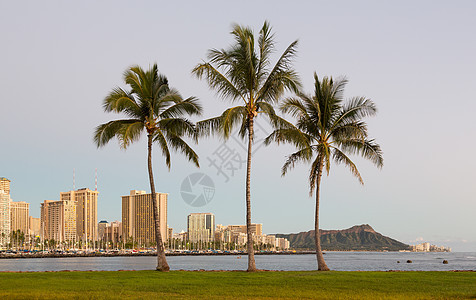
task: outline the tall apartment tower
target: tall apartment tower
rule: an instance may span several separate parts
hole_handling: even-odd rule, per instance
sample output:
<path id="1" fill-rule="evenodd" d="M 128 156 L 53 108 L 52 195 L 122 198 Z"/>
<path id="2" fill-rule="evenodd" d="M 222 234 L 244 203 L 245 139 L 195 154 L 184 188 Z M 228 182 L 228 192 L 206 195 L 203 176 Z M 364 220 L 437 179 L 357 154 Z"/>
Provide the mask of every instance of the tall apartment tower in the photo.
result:
<path id="1" fill-rule="evenodd" d="M 29 236 L 29 206 L 30 204 L 23 201 L 19 202 L 10 202 L 10 228 L 11 232 L 19 230 L 24 233 L 25 236 Z"/>
<path id="2" fill-rule="evenodd" d="M 76 203 L 71 200 L 62 200 L 58 201 L 46 200 L 41 205 L 40 233 L 43 239 L 53 239 L 58 242 L 71 241 L 77 241 L 76 218 Z"/>
<path id="3" fill-rule="evenodd" d="M 131 190 L 129 196 L 122 196 L 122 235 L 124 240 L 133 239 L 135 242 L 144 243 L 155 245 L 155 232 L 152 201 L 152 194 L 146 194 L 146 191 Z M 167 236 L 167 200 L 168 194 L 164 193 L 156 193 L 157 202 L 161 235 L 164 243 L 166 242 Z"/>
<path id="4" fill-rule="evenodd" d="M 187 221 L 188 233 L 188 237 L 191 242 L 200 242 L 198 241 L 206 242 L 213 241 L 215 233 L 215 218 L 214 214 L 210 213 L 192 213 L 188 216 Z"/>
<path id="5" fill-rule="evenodd" d="M 75 191 L 64 192 L 60 193 L 60 201 L 73 201 L 76 205 L 75 211 L 76 213 L 76 239 L 84 241 L 88 240 L 91 241 L 98 241 L 97 201 L 99 191 L 93 191 L 87 188 L 83 188 Z"/>
<path id="6" fill-rule="evenodd" d="M 247 231 L 247 226 L 245 225 L 229 225 L 227 228 L 233 232 L 245 233 L 246 235 Z M 262 234 L 262 224 L 260 224 L 252 223 L 251 226 L 250 225 L 252 235 L 257 236 L 261 236 Z"/>
<path id="7" fill-rule="evenodd" d="M 41 218 L 35 218 L 31 216 L 29 218 L 29 227 L 30 225 L 29 231 L 29 235 L 33 238 L 39 236 L 40 236 L 41 230 Z"/>
<path id="8" fill-rule="evenodd" d="M 0 177 L 0 248 L 4 248 L 8 245 L 9 241 L 10 233 L 10 200 L 11 202 L 10 195 L 10 180 L 4 177 Z"/>

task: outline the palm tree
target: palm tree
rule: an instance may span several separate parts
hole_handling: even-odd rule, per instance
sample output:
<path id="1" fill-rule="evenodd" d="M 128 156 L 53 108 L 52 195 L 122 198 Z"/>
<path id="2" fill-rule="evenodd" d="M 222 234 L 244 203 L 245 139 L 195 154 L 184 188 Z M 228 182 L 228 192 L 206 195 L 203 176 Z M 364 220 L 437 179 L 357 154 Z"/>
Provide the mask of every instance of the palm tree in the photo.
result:
<path id="1" fill-rule="evenodd" d="M 98 147 L 105 146 L 114 136 L 118 139 L 122 148 L 126 148 L 133 142 L 138 140 L 143 132 L 147 131 L 148 151 L 148 172 L 152 198 L 158 261 L 157 270 L 168 271 L 169 267 L 166 260 L 163 241 L 159 227 L 167 224 L 160 224 L 152 168 L 152 144 L 157 142 L 165 158 L 165 162 L 170 171 L 171 161 L 169 148 L 183 153 L 188 160 L 199 166 L 198 157 L 191 147 L 181 138 L 185 136 L 197 138 L 194 126 L 184 115 L 200 115 L 202 109 L 196 98 L 191 97 L 184 100 L 176 90 L 169 88 L 167 77 L 158 73 L 157 65 L 155 63 L 149 70 L 145 71 L 140 66 L 133 66 L 124 72 L 124 81 L 130 87 L 129 91 L 118 87 L 114 88 L 104 100 L 103 105 L 105 112 L 111 112 L 122 113 L 128 117 L 125 119 L 115 120 L 98 126 L 95 131 L 94 140 Z"/>
<path id="2" fill-rule="evenodd" d="M 248 134 L 248 145 L 246 183 L 246 212 L 248 263 L 248 271 L 256 271 L 251 230 L 250 180 L 251 176 L 251 159 L 254 130 L 254 120 L 260 112 L 264 114 L 275 124 L 279 122 L 272 105 L 279 99 L 285 90 L 297 91 L 300 85 L 297 73 L 290 67 L 291 60 L 295 56 L 297 41 L 292 42 L 278 60 L 272 69 L 270 66 L 270 56 L 274 49 L 274 39 L 267 21 L 260 30 L 256 48 L 253 32 L 250 28 L 234 25 L 231 33 L 236 41 L 229 49 L 212 49 L 208 51 L 209 62 L 200 63 L 191 72 L 200 79 L 205 78 L 210 88 L 215 90 L 219 96 L 232 102 L 240 104 L 224 111 L 221 116 L 198 122 L 197 126 L 202 135 L 207 135 L 217 131 L 227 139 L 235 125 L 240 127 L 239 135 L 243 138 Z"/>
<path id="3" fill-rule="evenodd" d="M 383 160 L 381 148 L 374 140 L 368 138 L 367 127 L 366 123 L 361 120 L 365 117 L 375 115 L 377 111 L 375 104 L 369 99 L 362 97 L 355 97 L 343 104 L 343 93 L 347 80 L 343 79 L 335 80 L 325 76 L 321 82 L 315 72 L 315 88 L 314 95 L 310 96 L 299 92 L 296 97 L 286 99 L 281 106 L 282 113 L 288 113 L 297 120 L 296 125 L 288 124 L 274 131 L 265 141 L 266 145 L 272 141 L 293 143 L 299 150 L 288 157 L 282 168 L 283 177 L 298 161 L 312 162 L 309 175 L 310 195 L 316 190 L 315 231 L 315 239 L 318 270 L 329 270 L 324 260 L 320 243 L 319 220 L 320 187 L 323 170 L 329 175 L 331 160 L 338 164 L 345 164 L 363 185 L 362 178 L 355 164 L 348 155 L 359 155 L 375 164 L 380 169 L 383 165 Z"/>

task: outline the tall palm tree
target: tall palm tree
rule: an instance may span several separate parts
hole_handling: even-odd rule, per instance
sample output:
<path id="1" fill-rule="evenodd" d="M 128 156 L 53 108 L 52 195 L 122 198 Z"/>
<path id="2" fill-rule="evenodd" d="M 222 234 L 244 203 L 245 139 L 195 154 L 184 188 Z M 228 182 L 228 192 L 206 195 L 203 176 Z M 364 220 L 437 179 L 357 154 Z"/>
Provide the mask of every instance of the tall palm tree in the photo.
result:
<path id="1" fill-rule="evenodd" d="M 239 104 L 224 111 L 222 115 L 218 117 L 199 122 L 197 126 L 203 135 L 219 132 L 227 139 L 235 126 L 240 126 L 239 134 L 243 138 L 248 135 L 247 171 L 246 176 L 246 210 L 248 271 L 256 271 L 253 246 L 253 240 L 251 232 L 251 210 L 250 197 L 251 159 L 254 130 L 254 119 L 261 113 L 266 114 L 273 124 L 279 122 L 272 105 L 279 99 L 285 90 L 297 91 L 300 85 L 297 74 L 291 67 L 291 61 L 295 55 L 297 42 L 291 43 L 277 61 L 273 68 L 270 68 L 270 58 L 275 46 L 274 39 L 269 23 L 265 22 L 259 33 L 257 44 L 252 30 L 248 27 L 243 27 L 235 24 L 231 33 L 236 41 L 229 49 L 212 49 L 208 51 L 209 62 L 200 63 L 191 72 L 200 79 L 205 78 L 210 88 L 216 90 L 217 94 L 223 98 Z"/>
<path id="2" fill-rule="evenodd" d="M 315 227 L 315 241 L 318 270 L 329 270 L 324 260 L 320 243 L 319 220 L 320 187 L 323 170 L 329 175 L 330 168 L 332 159 L 336 164 L 345 164 L 363 185 L 363 180 L 355 164 L 347 155 L 359 155 L 375 164 L 380 169 L 383 165 L 383 160 L 381 148 L 374 140 L 368 138 L 367 127 L 366 123 L 361 120 L 365 117 L 375 115 L 377 111 L 375 104 L 369 99 L 362 97 L 355 97 L 343 104 L 343 93 L 347 80 L 343 79 L 335 80 L 325 76 L 321 82 L 315 72 L 315 90 L 312 96 L 299 93 L 294 97 L 286 99 L 281 106 L 282 113 L 288 113 L 297 120 L 295 126 L 289 123 L 274 131 L 265 141 L 266 145 L 272 141 L 293 143 L 299 150 L 288 157 L 282 168 L 283 177 L 297 162 L 312 162 L 309 175 L 310 196 L 316 189 Z"/>
<path id="3" fill-rule="evenodd" d="M 177 91 L 169 87 L 167 78 L 159 73 L 155 63 L 149 70 L 145 71 L 140 66 L 133 66 L 124 72 L 124 80 L 131 90 L 125 90 L 118 87 L 114 88 L 104 100 L 103 105 L 105 112 L 123 113 L 128 118 L 111 121 L 98 126 L 95 131 L 94 140 L 98 147 L 105 146 L 114 136 L 118 139 L 121 147 L 125 149 L 133 142 L 138 140 L 143 132 L 147 132 L 148 150 L 148 172 L 152 198 L 158 261 L 157 270 L 168 271 L 169 267 L 166 260 L 164 245 L 160 227 L 167 224 L 160 224 L 157 203 L 152 166 L 152 144 L 157 142 L 165 158 L 165 162 L 170 171 L 171 161 L 169 148 L 183 153 L 188 160 L 199 166 L 198 157 L 191 147 L 181 138 L 185 136 L 196 138 L 195 126 L 183 116 L 188 115 L 201 115 L 202 108 L 197 99 L 193 97 L 183 99 Z"/>

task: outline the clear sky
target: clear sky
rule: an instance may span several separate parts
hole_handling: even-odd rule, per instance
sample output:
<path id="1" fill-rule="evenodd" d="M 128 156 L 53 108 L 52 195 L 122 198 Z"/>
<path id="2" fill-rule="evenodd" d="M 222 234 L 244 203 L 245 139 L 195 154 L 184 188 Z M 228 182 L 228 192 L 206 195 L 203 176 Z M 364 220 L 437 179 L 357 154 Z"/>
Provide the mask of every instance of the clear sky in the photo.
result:
<path id="1" fill-rule="evenodd" d="M 299 39 L 298 54 L 294 66 L 300 74 L 306 92 L 312 93 L 314 70 L 320 75 L 347 76 L 346 96 L 366 96 L 378 104 L 378 116 L 368 120 L 370 135 L 380 143 L 384 151 L 385 167 L 380 171 L 366 161 L 356 158 L 365 182 L 364 187 L 342 166 L 334 166 L 322 182 L 321 229 L 343 229 L 358 224 L 370 224 L 377 231 L 406 243 L 428 242 L 452 247 L 457 251 L 476 251 L 476 158 L 476 102 L 474 90 L 476 86 L 476 2 L 471 1 L 233 1 L 78 1 L 74 3 L 61 1 L 0 1 L 0 87 L 0 175 L 12 180 L 12 200 L 31 202 L 31 215 L 39 218 L 41 201 L 59 199 L 59 192 L 72 190 L 74 168 L 76 175 L 76 188 L 87 187 L 94 189 L 94 169 L 98 169 L 99 187 L 98 220 L 121 220 L 121 195 L 127 195 L 131 189 L 149 190 L 146 160 L 146 142 L 144 138 L 123 152 L 115 141 L 101 149 L 95 149 L 92 138 L 95 126 L 121 116 L 102 111 L 102 100 L 114 86 L 123 86 L 122 73 L 131 65 L 138 64 L 145 68 L 156 62 L 169 81 L 184 97 L 197 96 L 205 108 L 203 118 L 216 116 L 229 105 L 209 90 L 205 82 L 191 76 L 190 70 L 205 58 L 208 48 L 227 48 L 233 42 L 230 33 L 232 23 L 250 26 L 257 33 L 265 20 L 269 20 L 275 33 L 277 56 L 293 41 Z M 235 174 L 227 181 L 209 162 L 223 146 L 222 140 L 212 139 L 201 140 L 195 148 L 200 156 L 201 169 L 195 168 L 179 155 L 173 155 L 171 172 L 167 171 L 160 151 L 154 151 L 154 168 L 157 190 L 169 193 L 168 223 L 176 232 L 186 228 L 186 216 L 192 212 L 213 212 L 218 224 L 243 224 L 245 220 L 244 188 L 245 166 L 235 163 Z M 272 145 L 268 147 L 257 147 L 252 166 L 252 222 L 263 223 L 264 233 L 288 233 L 311 230 L 314 223 L 314 198 L 309 197 L 307 178 L 308 166 L 299 166 L 283 179 L 280 175 L 280 168 L 293 147 Z M 190 206 L 182 199 L 180 191 L 182 182 L 188 174 L 201 172 L 212 178 L 216 191 L 211 202 L 199 208 Z M 246 152 L 239 141 L 229 140 L 225 145 L 244 160 Z M 269 130 L 264 119 L 258 119 L 263 132 Z"/>

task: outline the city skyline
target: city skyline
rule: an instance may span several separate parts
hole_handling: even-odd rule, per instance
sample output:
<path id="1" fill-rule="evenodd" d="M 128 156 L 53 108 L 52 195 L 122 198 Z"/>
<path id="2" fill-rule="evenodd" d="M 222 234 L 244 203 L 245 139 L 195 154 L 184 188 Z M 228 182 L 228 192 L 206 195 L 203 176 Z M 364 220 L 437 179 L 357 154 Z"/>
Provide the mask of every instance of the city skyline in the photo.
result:
<path id="1" fill-rule="evenodd" d="M 472 216 L 476 208 L 474 180 L 475 160 L 468 159 L 476 150 L 476 142 L 471 138 L 476 131 L 476 125 L 471 114 L 476 108 L 473 91 L 476 42 L 471 38 L 475 24 L 476 3 L 469 1 L 450 3 L 434 1 L 387 3 L 304 3 L 298 7 L 268 11 L 265 3 L 254 3 L 257 9 L 251 13 L 240 7 L 226 15 L 220 13 L 214 0 L 182 6 L 173 3 L 151 4 L 147 10 L 126 2 L 118 2 L 112 7 L 106 3 L 87 2 L 64 5 L 60 3 L 1 3 L 0 20 L 5 46 L 1 48 L 0 75 L 5 92 L 1 105 L 3 114 L 0 121 L 2 145 L 0 175 L 12 180 L 11 199 L 30 203 L 31 216 L 39 217 L 40 203 L 48 199 L 56 199 L 58 192 L 72 189 L 72 171 L 76 168 L 76 187 L 94 187 L 94 170 L 98 168 L 98 219 L 120 220 L 120 197 L 133 189 L 148 191 L 144 139 L 123 152 L 113 144 L 97 150 L 92 141 L 94 127 L 112 118 L 103 112 L 101 104 L 111 87 L 122 86 L 121 74 L 128 67 L 136 63 L 145 68 L 157 62 L 160 70 L 185 97 L 196 96 L 204 106 L 203 119 L 217 115 L 226 105 L 204 83 L 190 76 L 191 68 L 205 58 L 207 49 L 228 46 L 232 41 L 229 33 L 232 22 L 249 26 L 256 32 L 266 19 L 270 21 L 277 43 L 277 54 L 294 39 L 299 39 L 298 56 L 294 64 L 302 79 L 304 93 L 312 92 L 312 74 L 349 77 L 346 95 L 365 95 L 375 102 L 379 111 L 377 116 L 368 120 L 370 134 L 380 143 L 384 152 L 385 166 L 380 172 L 357 158 L 357 163 L 366 184 L 362 187 L 343 166 L 333 166 L 330 177 L 323 177 L 321 212 L 321 229 L 342 229 L 357 224 L 370 224 L 379 231 L 408 244 L 424 241 L 450 246 L 455 252 L 476 250 L 476 222 Z M 203 139 L 192 146 L 200 156 L 201 169 L 195 168 L 178 155 L 172 155 L 172 169 L 169 173 L 159 150 L 153 153 L 157 192 L 168 193 L 169 225 L 174 228 L 186 228 L 185 216 L 192 212 L 211 211 L 231 224 L 244 224 L 244 168 L 237 159 L 234 172 L 227 171 L 225 176 L 211 163 L 225 146 L 243 159 L 246 153 L 239 138 L 232 137 L 226 143 L 216 138 Z M 306 174 L 309 166 L 300 166 L 282 179 L 279 170 L 293 147 L 257 145 L 252 169 L 252 223 L 265 223 L 267 233 L 285 233 L 307 231 L 313 228 L 313 199 L 309 197 Z M 209 175 L 215 186 L 213 198 L 202 207 L 193 208 L 180 197 L 181 182 L 196 171 Z M 178 19 L 184 20 L 155 39 L 138 29 L 167 27 Z M 144 43 L 147 47 L 124 47 L 124 36 L 134 36 L 137 44 Z M 141 17 L 129 25 L 121 24 L 116 18 L 127 18 L 132 14 Z M 263 135 L 270 129 L 262 118 L 259 122 Z M 207 6 L 204 17 L 197 18 L 196 11 Z M 448 153 L 448 140 L 442 137 L 451 137 L 452 153 Z M 169 13 L 158 18 L 156 13 L 164 9 Z M 25 71 L 31 79 L 25 82 Z"/>
<path id="2" fill-rule="evenodd" d="M 0 221 L 6 223 L 11 233 L 19 231 L 17 236 L 23 235 L 28 247 L 36 237 L 43 241 L 48 240 L 54 240 L 57 246 L 79 245 L 75 242 L 86 240 L 84 229 L 77 229 L 77 225 L 88 222 L 82 219 L 83 213 L 77 213 L 78 209 L 86 211 L 84 207 L 84 201 L 88 199 L 97 204 L 98 190 L 93 191 L 87 188 L 82 188 L 75 191 L 63 192 L 59 193 L 62 200 L 45 200 L 41 205 L 41 218 L 39 219 L 29 216 L 29 203 L 23 202 L 14 202 L 8 196 L 10 219 L 1 216 Z M 89 234 L 87 240 L 95 241 L 104 246 L 109 243 L 118 247 L 120 242 L 123 245 L 136 242 L 138 247 L 142 246 L 146 247 L 155 243 L 152 223 L 151 194 L 147 194 L 145 191 L 131 190 L 129 196 L 122 196 L 122 216 L 121 221 L 112 221 L 102 220 L 93 225 L 95 234 Z M 205 247 L 208 243 L 219 242 L 214 247 L 229 247 L 233 244 L 242 248 L 246 243 L 246 225 L 225 225 L 215 223 L 215 215 L 209 212 L 205 213 L 190 213 L 187 217 L 187 231 L 174 232 L 174 229 L 167 224 L 167 194 L 157 193 L 157 197 L 160 222 L 165 225 L 161 229 L 164 239 L 164 244 L 169 247 L 175 247 L 178 240 L 192 243 L 200 243 L 201 247 Z M 290 246 L 290 242 L 284 238 L 279 238 L 271 234 L 263 234 L 263 223 L 251 223 L 251 232 L 254 241 L 258 247 L 264 247 L 268 250 L 280 250 L 297 249 Z M 451 247 L 436 245 L 426 242 L 419 244 L 414 243 L 408 245 L 412 252 L 451 252 Z M 1 176 L 0 181 L 0 192 L 9 196 L 10 186 L 11 181 Z M 12 238 L 8 233 L 6 237 L 12 246 Z M 96 215 L 92 219 L 99 220 Z M 97 209 L 92 211 L 97 214 Z"/>

